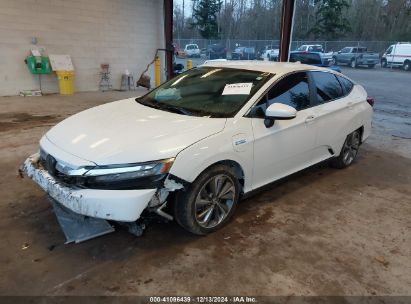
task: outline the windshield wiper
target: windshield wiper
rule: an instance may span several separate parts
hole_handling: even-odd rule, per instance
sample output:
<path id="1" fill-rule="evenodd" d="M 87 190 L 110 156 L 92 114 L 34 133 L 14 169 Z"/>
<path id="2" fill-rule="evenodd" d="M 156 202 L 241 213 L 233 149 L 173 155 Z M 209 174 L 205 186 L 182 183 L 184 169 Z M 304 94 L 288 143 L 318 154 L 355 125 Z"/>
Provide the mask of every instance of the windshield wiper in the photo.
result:
<path id="1" fill-rule="evenodd" d="M 182 107 L 180 107 L 163 103 L 157 102 L 151 102 L 153 101 L 147 102 L 148 101 L 143 102 L 140 98 L 137 98 L 136 101 L 141 104 L 155 109 L 164 110 L 170 112 L 191 116 L 194 116 L 193 112 L 190 111 Z"/>
<path id="2" fill-rule="evenodd" d="M 191 116 L 193 116 L 193 113 L 190 111 L 184 108 L 172 105 L 165 104 L 161 103 L 162 104 L 158 104 L 158 109 L 162 109 L 167 111 L 176 113 Z"/>

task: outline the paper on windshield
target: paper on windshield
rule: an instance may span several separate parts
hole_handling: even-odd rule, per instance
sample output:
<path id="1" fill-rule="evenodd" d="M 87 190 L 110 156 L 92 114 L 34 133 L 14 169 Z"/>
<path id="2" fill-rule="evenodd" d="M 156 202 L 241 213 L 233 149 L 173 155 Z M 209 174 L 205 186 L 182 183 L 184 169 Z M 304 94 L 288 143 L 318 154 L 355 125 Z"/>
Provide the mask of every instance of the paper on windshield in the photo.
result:
<path id="1" fill-rule="evenodd" d="M 232 84 L 226 84 L 226 86 L 224 88 L 222 95 L 249 95 L 252 87 L 252 83 L 236 83 Z"/>

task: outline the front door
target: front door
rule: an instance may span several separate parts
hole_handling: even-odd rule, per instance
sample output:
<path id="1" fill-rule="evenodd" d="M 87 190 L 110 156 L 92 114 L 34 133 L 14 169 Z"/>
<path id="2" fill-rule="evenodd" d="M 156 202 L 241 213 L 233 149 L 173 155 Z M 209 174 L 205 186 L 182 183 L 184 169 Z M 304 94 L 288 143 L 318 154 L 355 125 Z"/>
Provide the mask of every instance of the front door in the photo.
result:
<path id="1" fill-rule="evenodd" d="M 271 88 L 267 94 L 252 110 L 252 122 L 254 138 L 254 156 L 253 189 L 257 188 L 285 176 L 310 166 L 313 162 L 313 151 L 316 139 L 315 116 L 314 112 L 312 108 L 309 79 L 306 72 L 298 72 L 287 76 L 278 82 Z M 263 113 L 269 104 L 280 103 L 289 105 L 297 109 L 297 117 L 290 120 L 276 120 L 273 126 L 267 128 L 264 123 Z"/>

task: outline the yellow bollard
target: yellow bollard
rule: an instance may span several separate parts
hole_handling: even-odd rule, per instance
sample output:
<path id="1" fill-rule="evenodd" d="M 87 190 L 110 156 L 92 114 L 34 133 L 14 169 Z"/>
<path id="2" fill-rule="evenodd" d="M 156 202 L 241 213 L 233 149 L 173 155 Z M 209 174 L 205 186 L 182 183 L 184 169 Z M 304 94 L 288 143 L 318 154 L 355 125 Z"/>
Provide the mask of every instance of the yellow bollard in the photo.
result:
<path id="1" fill-rule="evenodd" d="M 160 73 L 160 58 L 157 56 L 155 60 L 155 86 L 157 87 L 161 84 Z"/>
<path id="2" fill-rule="evenodd" d="M 192 60 L 190 59 L 188 60 L 187 61 L 187 70 L 188 70 L 192 69 L 193 65 Z"/>

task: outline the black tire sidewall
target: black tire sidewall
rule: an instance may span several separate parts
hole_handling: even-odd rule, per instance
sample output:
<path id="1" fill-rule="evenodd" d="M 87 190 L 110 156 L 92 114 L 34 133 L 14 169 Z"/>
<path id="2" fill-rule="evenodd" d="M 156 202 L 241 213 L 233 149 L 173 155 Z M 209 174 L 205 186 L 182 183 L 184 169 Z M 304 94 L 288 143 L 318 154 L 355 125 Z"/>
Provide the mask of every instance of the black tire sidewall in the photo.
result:
<path id="1" fill-rule="evenodd" d="M 204 235 L 217 230 L 224 226 L 230 219 L 234 213 L 240 196 L 240 184 L 238 180 L 235 176 L 232 168 L 224 165 L 215 165 L 202 173 L 189 187 L 186 191 L 182 191 L 178 193 L 174 205 L 174 211 L 176 220 L 183 228 L 195 234 Z M 199 225 L 195 216 L 195 201 L 199 192 L 204 184 L 211 178 L 220 174 L 224 174 L 229 176 L 233 180 L 235 188 L 235 199 L 232 207 L 225 219 L 219 224 L 211 228 L 205 228 Z"/>
<path id="2" fill-rule="evenodd" d="M 354 163 L 356 158 L 357 158 L 358 152 L 358 150 L 352 162 L 348 164 L 345 163 L 343 159 L 344 157 L 343 152 L 345 144 L 348 139 L 348 136 L 349 136 L 354 133 L 357 132 L 359 133 L 360 141 L 361 144 L 361 131 L 359 130 L 357 130 L 347 135 L 340 153 L 338 157 L 332 159 L 331 162 L 331 166 L 335 168 L 342 169 L 350 166 Z"/>

